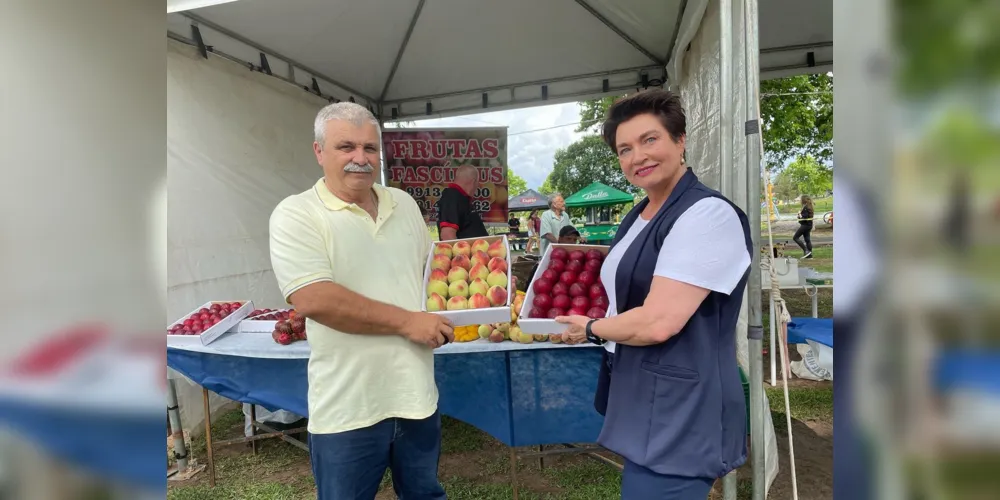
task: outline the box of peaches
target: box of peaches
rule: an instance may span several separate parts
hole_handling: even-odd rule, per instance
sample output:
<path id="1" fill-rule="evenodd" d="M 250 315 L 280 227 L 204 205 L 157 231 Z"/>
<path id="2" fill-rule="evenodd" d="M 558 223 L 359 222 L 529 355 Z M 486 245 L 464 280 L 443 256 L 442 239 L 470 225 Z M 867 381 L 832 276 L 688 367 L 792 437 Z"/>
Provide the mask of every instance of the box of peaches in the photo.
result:
<path id="1" fill-rule="evenodd" d="M 241 320 L 247 317 L 254 308 L 253 303 L 248 300 L 227 302 L 221 301 L 207 302 L 184 317 L 171 324 L 168 328 L 168 345 L 175 345 L 195 343 L 207 345 L 238 325 Z"/>
<path id="2" fill-rule="evenodd" d="M 422 310 L 446 316 L 455 326 L 505 322 L 510 320 L 511 271 L 508 255 L 508 242 L 505 235 L 480 238 L 435 242 L 431 246 L 425 269 L 424 286 L 427 298 Z"/>
<path id="3" fill-rule="evenodd" d="M 542 258 L 529 285 L 517 322 L 523 332 L 531 334 L 555 334 L 564 332 L 567 326 L 554 321 L 555 316 L 578 315 L 597 319 L 605 317 L 609 304 L 607 295 L 600 277 L 601 266 L 610 247 L 598 245 L 550 244 Z"/>

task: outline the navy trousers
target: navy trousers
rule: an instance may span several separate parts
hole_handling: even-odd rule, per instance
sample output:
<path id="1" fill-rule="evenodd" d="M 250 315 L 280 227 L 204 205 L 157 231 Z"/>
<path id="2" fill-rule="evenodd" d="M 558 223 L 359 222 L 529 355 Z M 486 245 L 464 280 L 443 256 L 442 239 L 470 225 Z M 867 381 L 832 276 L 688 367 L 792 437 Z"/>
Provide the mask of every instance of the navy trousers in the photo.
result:
<path id="1" fill-rule="evenodd" d="M 394 490 L 399 500 L 446 500 L 446 495 L 437 477 L 440 454 L 441 430 L 440 414 L 436 412 L 431 417 L 421 420 L 394 418 L 384 420 L 370 427 L 334 434 L 310 434 L 309 443 L 311 462 L 319 500 L 374 500 L 387 466 L 391 471 Z"/>

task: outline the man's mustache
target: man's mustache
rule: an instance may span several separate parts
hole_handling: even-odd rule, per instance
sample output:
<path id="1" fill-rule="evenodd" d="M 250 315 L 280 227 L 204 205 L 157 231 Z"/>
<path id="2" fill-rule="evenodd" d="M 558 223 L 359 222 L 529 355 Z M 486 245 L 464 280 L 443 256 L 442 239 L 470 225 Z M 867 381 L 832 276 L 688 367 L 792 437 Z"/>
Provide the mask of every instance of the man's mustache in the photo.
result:
<path id="1" fill-rule="evenodd" d="M 373 173 L 374 169 L 371 164 L 367 164 L 363 165 L 352 162 L 347 164 L 344 168 L 344 172 L 357 173 Z"/>

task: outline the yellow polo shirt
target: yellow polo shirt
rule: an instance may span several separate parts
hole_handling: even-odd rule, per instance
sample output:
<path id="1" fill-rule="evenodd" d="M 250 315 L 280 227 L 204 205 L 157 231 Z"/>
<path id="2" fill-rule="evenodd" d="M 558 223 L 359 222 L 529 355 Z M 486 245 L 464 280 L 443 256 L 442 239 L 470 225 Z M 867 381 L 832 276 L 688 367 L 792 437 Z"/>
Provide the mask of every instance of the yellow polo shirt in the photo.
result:
<path id="1" fill-rule="evenodd" d="M 423 271 L 430 244 L 430 237 L 416 202 L 404 191 L 375 185 L 379 209 L 378 220 L 374 221 L 361 207 L 336 198 L 320 179 L 310 190 L 283 199 L 270 217 L 270 252 L 273 269 L 286 302 L 294 291 L 317 281 L 331 281 L 369 298 L 418 312 L 423 302 Z M 364 335 L 337 331 L 307 318 L 306 326 L 311 352 L 308 364 L 308 431 L 315 434 L 329 434 L 367 427 L 388 418 L 424 419 L 436 412 L 438 395 L 434 379 L 433 350 L 396 335 Z"/>

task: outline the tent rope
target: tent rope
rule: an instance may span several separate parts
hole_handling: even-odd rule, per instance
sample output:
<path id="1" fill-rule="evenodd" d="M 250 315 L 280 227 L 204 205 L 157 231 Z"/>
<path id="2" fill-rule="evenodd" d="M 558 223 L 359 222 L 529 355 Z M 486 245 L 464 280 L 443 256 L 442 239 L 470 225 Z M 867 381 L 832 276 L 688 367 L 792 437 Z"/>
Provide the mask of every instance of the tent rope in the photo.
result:
<path id="1" fill-rule="evenodd" d="M 770 213 L 770 203 L 766 203 L 768 210 L 767 222 L 768 246 L 767 258 L 761 261 L 761 267 L 767 269 L 770 279 L 771 295 L 774 299 L 776 316 L 781 326 L 781 331 L 779 337 L 779 351 L 783 368 L 781 369 L 785 411 L 786 425 L 788 439 L 792 493 L 793 500 L 798 500 L 796 468 L 788 386 L 788 373 L 789 369 L 787 337 L 787 325 L 792 320 L 785 301 L 782 297 L 778 281 L 778 273 L 774 264 L 775 251 Z M 761 117 L 759 87 L 755 91 L 755 101 L 757 108 L 757 116 Z M 762 134 L 757 134 L 760 150 L 763 155 L 764 148 Z M 776 321 L 774 317 L 769 321 Z M 766 178 L 765 182 L 770 182 Z"/>

